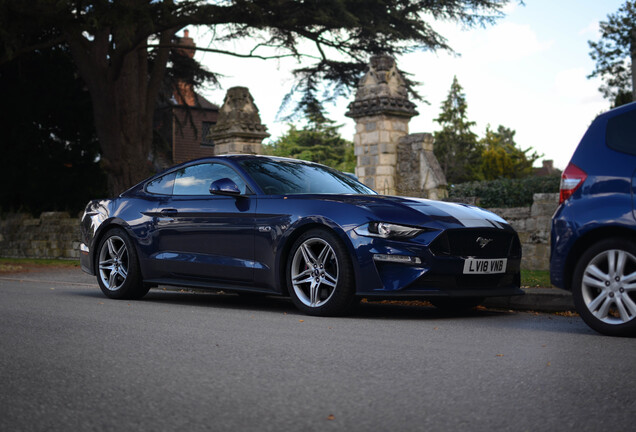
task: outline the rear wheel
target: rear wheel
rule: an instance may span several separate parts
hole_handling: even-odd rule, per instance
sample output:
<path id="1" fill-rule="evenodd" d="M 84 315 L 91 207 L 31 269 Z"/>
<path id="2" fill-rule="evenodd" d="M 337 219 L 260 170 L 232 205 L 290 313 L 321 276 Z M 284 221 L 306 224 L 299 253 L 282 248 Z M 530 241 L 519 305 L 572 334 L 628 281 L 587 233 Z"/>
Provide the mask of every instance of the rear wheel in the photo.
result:
<path id="1" fill-rule="evenodd" d="M 586 251 L 578 261 L 574 274 L 572 289 L 573 299 L 577 310 L 585 322 L 593 329 L 603 334 L 615 336 L 636 336 L 636 246 L 630 241 L 620 238 L 610 238 L 595 244 Z"/>
<path id="2" fill-rule="evenodd" d="M 288 261 L 286 275 L 291 299 L 300 310 L 310 315 L 327 316 L 341 315 L 349 309 L 353 301 L 355 292 L 352 265 L 348 252 L 338 237 L 331 232 L 323 229 L 314 229 L 305 233 L 298 238 L 292 247 Z"/>
<path id="3" fill-rule="evenodd" d="M 430 298 L 429 301 L 436 307 L 441 310 L 449 312 L 462 312 L 470 310 L 483 303 L 484 299 L 483 297 L 462 297 L 458 298 L 442 297 L 435 298 Z"/>
<path id="4" fill-rule="evenodd" d="M 137 299 L 143 297 L 149 290 L 151 286 L 143 284 L 137 256 L 134 246 L 123 229 L 117 227 L 107 232 L 98 245 L 97 266 L 97 280 L 102 291 L 107 297 L 115 299 Z"/>

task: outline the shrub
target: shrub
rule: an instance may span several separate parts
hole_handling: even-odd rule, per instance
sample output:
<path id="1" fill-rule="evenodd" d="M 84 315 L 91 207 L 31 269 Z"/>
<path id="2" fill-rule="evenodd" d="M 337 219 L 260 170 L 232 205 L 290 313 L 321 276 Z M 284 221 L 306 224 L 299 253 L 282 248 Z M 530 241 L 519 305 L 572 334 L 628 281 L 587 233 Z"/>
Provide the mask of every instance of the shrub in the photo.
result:
<path id="1" fill-rule="evenodd" d="M 492 208 L 516 207 L 531 206 L 533 201 L 533 194 L 538 193 L 559 193 L 560 176 L 545 176 L 543 177 L 530 177 L 522 179 L 501 179 L 489 181 L 479 181 L 469 182 L 448 186 L 448 190 L 449 198 L 456 200 L 466 197 L 476 197 L 478 206 Z"/>

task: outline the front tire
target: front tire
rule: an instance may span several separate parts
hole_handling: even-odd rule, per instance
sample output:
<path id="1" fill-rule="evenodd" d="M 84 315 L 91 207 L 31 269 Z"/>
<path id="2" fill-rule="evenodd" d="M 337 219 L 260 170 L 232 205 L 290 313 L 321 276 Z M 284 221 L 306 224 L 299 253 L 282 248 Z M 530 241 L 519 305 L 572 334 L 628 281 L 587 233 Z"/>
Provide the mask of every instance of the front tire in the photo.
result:
<path id="1" fill-rule="evenodd" d="M 150 286 L 143 283 L 135 247 L 124 230 L 119 227 L 108 231 L 99 244 L 97 258 L 97 281 L 103 293 L 108 297 L 114 299 L 138 299 L 144 296 L 149 290 Z"/>
<path id="2" fill-rule="evenodd" d="M 575 307 L 586 324 L 599 333 L 612 336 L 636 336 L 636 246 L 630 241 L 620 238 L 610 238 L 597 243 L 588 249 L 580 258 L 575 269 L 572 290 Z"/>
<path id="3" fill-rule="evenodd" d="M 348 311 L 353 301 L 355 292 L 353 272 L 351 261 L 348 251 L 340 239 L 333 233 L 324 229 L 313 229 L 300 236 L 295 242 L 291 249 L 286 269 L 286 277 L 291 299 L 297 308 L 308 315 L 325 316 L 334 316 L 341 315 Z"/>

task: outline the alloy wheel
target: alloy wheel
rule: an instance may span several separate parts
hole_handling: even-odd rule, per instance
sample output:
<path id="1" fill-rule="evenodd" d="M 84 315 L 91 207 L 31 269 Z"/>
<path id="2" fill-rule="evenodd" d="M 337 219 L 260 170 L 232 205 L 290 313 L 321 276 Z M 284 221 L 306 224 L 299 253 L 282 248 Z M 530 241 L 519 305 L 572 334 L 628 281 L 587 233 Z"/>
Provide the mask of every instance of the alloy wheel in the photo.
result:
<path id="1" fill-rule="evenodd" d="M 612 249 L 601 252 L 592 258 L 585 268 L 581 283 L 581 291 L 583 302 L 592 315 L 597 319 L 607 324 L 614 325 L 624 324 L 633 320 L 636 316 L 636 257 L 630 253 L 619 249 Z"/>
<path id="2" fill-rule="evenodd" d="M 125 282 L 128 275 L 129 261 L 128 253 L 125 242 L 121 237 L 113 235 L 106 240 L 103 244 L 99 256 L 99 276 L 104 286 L 109 290 L 114 291 L 120 289 Z"/>
<path id="3" fill-rule="evenodd" d="M 291 265 L 291 280 L 295 294 L 304 305 L 313 308 L 317 308 L 327 303 L 335 292 L 338 281 L 339 272 L 338 261 L 335 252 L 328 242 L 320 238 L 309 238 L 296 249 Z"/>

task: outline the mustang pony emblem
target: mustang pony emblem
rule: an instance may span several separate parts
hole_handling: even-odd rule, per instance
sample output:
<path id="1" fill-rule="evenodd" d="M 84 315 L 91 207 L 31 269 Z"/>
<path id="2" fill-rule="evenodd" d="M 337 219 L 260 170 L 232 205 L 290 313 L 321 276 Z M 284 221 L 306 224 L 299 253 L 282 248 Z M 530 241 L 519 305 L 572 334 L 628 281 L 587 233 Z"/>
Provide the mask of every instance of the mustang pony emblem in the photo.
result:
<path id="1" fill-rule="evenodd" d="M 492 239 L 482 237 L 478 237 L 476 240 L 480 248 L 483 248 L 488 244 L 494 240 Z"/>

